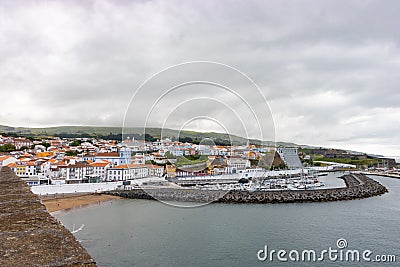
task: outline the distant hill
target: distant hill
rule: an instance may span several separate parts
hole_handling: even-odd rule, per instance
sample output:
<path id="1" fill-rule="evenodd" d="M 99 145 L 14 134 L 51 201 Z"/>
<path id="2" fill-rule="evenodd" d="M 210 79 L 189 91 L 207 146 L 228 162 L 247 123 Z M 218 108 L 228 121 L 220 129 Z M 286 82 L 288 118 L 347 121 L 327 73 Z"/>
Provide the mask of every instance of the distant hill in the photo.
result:
<path id="1" fill-rule="evenodd" d="M 50 137 L 64 135 L 81 135 L 94 137 L 99 136 L 116 135 L 121 135 L 122 131 L 122 127 L 110 127 L 88 126 L 63 126 L 39 128 L 23 127 L 13 127 L 0 125 L 0 133 L 9 134 L 15 134 L 23 136 L 40 137 Z M 223 140 L 229 140 L 229 136 L 228 134 L 212 132 L 205 132 L 187 131 L 185 130 L 180 132 L 180 138 L 189 138 L 201 140 L 204 138 L 218 139 Z M 124 135 L 128 136 L 131 135 L 139 135 L 143 134 L 143 128 L 139 127 L 132 128 L 124 128 Z M 161 138 L 161 128 L 146 128 L 146 134 L 148 134 L 155 138 Z M 170 138 L 178 136 L 178 130 L 163 128 L 162 133 L 164 138 L 166 137 Z M 247 140 L 246 138 L 234 135 L 229 135 L 234 144 L 246 144 Z M 276 145 L 293 146 L 297 146 L 295 143 L 277 142 Z M 259 144 L 261 140 L 250 140 L 250 143 Z M 272 144 L 274 143 L 266 141 L 268 143 Z"/>
<path id="2" fill-rule="evenodd" d="M 52 136 L 63 133 L 78 134 L 86 133 L 91 134 L 99 134 L 103 135 L 112 133 L 113 134 L 121 134 L 121 127 L 106 127 L 84 126 L 65 126 L 49 127 L 41 128 L 19 127 L 13 127 L 0 125 L 0 132 L 5 133 L 13 133 L 22 135 L 45 136 Z"/>

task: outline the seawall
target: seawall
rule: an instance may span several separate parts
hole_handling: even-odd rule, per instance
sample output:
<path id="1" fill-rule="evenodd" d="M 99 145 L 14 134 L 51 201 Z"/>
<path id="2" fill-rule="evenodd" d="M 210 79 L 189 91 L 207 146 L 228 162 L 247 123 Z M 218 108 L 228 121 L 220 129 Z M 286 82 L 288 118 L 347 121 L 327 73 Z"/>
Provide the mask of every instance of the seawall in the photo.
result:
<path id="1" fill-rule="evenodd" d="M 139 199 L 155 199 L 173 201 L 196 202 L 236 203 L 283 203 L 306 202 L 320 202 L 359 199 L 380 195 L 388 192 L 387 188 L 376 181 L 362 174 L 352 174 L 339 177 L 345 181 L 346 187 L 342 188 L 306 190 L 259 191 L 250 192 L 246 191 L 221 191 L 207 190 L 185 189 L 147 189 L 119 190 L 107 192 L 109 194 L 126 198 Z"/>
<path id="2" fill-rule="evenodd" d="M 4 267 L 11 266 L 96 266 L 95 262 L 92 258 L 69 231 L 58 221 L 48 213 L 45 207 L 37 196 L 31 192 L 29 186 L 12 172 L 9 168 L 3 167 L 0 171 L 0 266 Z"/>

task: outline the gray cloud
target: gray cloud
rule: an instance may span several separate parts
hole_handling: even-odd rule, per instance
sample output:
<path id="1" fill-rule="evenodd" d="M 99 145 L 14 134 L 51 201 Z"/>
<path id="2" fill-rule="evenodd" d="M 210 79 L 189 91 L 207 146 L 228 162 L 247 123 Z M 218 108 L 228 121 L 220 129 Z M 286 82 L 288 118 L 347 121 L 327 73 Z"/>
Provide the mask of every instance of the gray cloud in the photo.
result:
<path id="1" fill-rule="evenodd" d="M 236 67 L 254 79 L 270 102 L 276 125 L 277 140 L 291 141 L 299 143 L 340 147 L 390 155 L 399 155 L 400 81 L 399 16 L 400 2 L 396 1 L 161 1 L 87 1 L 83 4 L 79 1 L 60 2 L 50 1 L 3 1 L 0 6 L 0 81 L 2 100 L 0 112 L 0 124 L 20 126 L 40 126 L 70 124 L 111 125 L 120 126 L 130 98 L 139 85 L 151 75 L 170 65 L 193 60 L 207 60 L 225 63 Z M 149 88 L 138 105 L 147 107 L 153 103 L 147 103 L 165 89 L 160 85 Z M 259 98 L 246 89 L 246 84 L 237 84 L 244 96 L 257 107 Z M 224 123 L 239 131 L 236 119 L 225 116 Z M 208 113 L 218 116 L 218 108 L 210 104 Z M 203 76 L 213 78 L 211 72 L 205 72 Z M 182 92 L 182 98 L 190 97 L 190 93 Z M 212 97 L 222 97 L 216 93 L 207 93 Z M 182 112 L 189 116 L 191 112 Z"/>

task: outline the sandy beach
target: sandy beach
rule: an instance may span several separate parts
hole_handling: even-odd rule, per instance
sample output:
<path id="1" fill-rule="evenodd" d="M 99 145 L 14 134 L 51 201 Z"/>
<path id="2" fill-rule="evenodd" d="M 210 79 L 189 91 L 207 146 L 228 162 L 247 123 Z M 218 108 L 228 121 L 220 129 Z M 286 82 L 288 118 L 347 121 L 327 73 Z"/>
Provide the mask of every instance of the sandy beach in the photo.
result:
<path id="1" fill-rule="evenodd" d="M 46 207 L 49 212 L 53 212 L 72 208 L 86 205 L 95 204 L 99 204 L 105 201 L 110 201 L 114 199 L 120 199 L 120 197 L 102 194 L 64 194 L 60 195 L 45 196 L 41 197 L 43 203 Z"/>

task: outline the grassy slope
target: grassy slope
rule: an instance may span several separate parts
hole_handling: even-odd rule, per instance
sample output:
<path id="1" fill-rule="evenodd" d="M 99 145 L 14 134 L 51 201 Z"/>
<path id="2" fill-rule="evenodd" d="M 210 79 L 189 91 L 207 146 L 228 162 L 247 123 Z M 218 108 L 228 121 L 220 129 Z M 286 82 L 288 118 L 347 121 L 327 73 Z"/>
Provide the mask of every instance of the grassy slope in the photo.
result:
<path id="1" fill-rule="evenodd" d="M 315 156 L 314 161 L 323 161 L 340 163 L 347 164 L 351 164 L 359 166 L 362 165 L 366 165 L 377 164 L 377 159 L 361 159 L 343 158 L 328 158 L 320 157 L 316 157 Z"/>

